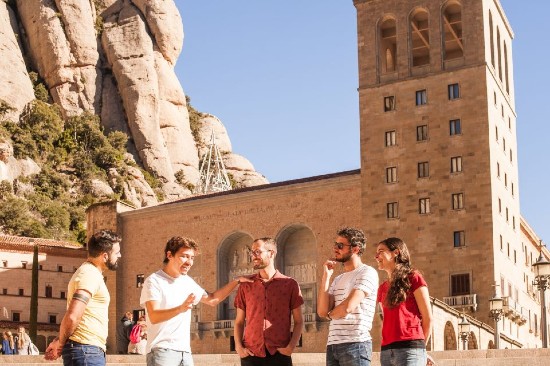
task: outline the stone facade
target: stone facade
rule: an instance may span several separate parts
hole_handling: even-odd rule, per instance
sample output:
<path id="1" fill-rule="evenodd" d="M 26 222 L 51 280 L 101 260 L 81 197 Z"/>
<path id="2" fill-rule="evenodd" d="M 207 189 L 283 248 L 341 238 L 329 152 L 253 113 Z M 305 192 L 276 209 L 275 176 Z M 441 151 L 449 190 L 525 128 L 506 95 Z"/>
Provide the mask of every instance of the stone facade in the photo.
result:
<path id="1" fill-rule="evenodd" d="M 81 246 L 70 243 L 43 239 L 31 239 L 35 242 L 29 242 L 30 238 L 7 236 L 1 235 L 0 240 L 0 330 L 16 331 L 19 326 L 23 326 L 28 330 L 29 325 L 33 252 L 33 243 L 38 244 L 39 250 L 38 258 L 39 262 L 38 305 L 38 335 L 36 343 L 41 350 L 45 350 L 47 340 L 51 340 L 57 333 L 67 305 L 66 301 L 67 285 L 74 271 L 86 260 L 87 252 Z"/>

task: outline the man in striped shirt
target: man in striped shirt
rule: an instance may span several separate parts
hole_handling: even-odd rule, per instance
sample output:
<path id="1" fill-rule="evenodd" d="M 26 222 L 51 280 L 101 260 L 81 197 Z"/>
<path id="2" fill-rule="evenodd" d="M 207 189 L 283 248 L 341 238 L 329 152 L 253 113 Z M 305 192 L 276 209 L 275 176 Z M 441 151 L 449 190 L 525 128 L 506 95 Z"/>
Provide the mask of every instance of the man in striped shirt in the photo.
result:
<path id="1" fill-rule="evenodd" d="M 323 266 L 323 275 L 319 289 L 317 308 L 318 315 L 330 320 L 326 357 L 326 366 L 369 366 L 372 354 L 372 342 L 370 331 L 375 311 L 376 298 L 378 285 L 378 275 L 377 270 L 361 262 L 361 256 L 365 249 L 366 241 L 364 234 L 361 230 L 347 227 L 339 230 L 333 246 L 334 257 L 326 261 Z M 330 280 L 337 262 L 342 263 L 344 272 L 336 277 L 330 285 Z"/>

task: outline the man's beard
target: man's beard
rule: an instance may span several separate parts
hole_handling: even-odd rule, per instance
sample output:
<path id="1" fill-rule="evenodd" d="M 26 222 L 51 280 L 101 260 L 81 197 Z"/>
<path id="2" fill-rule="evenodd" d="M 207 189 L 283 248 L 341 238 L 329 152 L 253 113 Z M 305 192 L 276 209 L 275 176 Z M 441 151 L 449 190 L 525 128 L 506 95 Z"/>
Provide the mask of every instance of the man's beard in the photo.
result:
<path id="1" fill-rule="evenodd" d="M 261 261 L 260 263 L 256 264 L 253 265 L 254 270 L 263 269 L 267 267 L 267 264 L 265 262 Z"/>
<path id="2" fill-rule="evenodd" d="M 344 263 L 348 261 L 351 257 L 353 254 L 354 253 L 348 253 L 344 255 L 343 255 L 339 258 L 334 258 L 334 261 Z"/>
<path id="3" fill-rule="evenodd" d="M 115 271 L 118 267 L 119 263 L 119 259 L 114 263 L 111 262 L 109 257 L 109 259 L 106 264 L 106 267 L 110 270 Z"/>

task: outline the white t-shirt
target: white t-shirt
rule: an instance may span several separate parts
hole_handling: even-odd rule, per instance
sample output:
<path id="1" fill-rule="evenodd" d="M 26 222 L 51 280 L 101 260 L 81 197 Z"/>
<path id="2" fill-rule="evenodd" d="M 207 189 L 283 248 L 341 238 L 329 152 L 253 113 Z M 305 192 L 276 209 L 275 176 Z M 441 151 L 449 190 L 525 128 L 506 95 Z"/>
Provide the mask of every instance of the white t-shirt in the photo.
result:
<path id="1" fill-rule="evenodd" d="M 330 322 L 327 345 L 356 342 L 363 342 L 371 339 L 370 332 L 375 311 L 378 285 L 378 274 L 375 269 L 367 265 L 363 264 L 351 272 L 346 272 L 336 277 L 329 288 L 329 294 L 334 296 L 335 306 L 339 305 L 343 301 L 347 298 L 352 290 L 355 289 L 365 292 L 366 295 L 357 308 L 343 318 L 339 319 L 335 319 Z"/>
<path id="2" fill-rule="evenodd" d="M 206 295 L 206 291 L 197 284 L 192 278 L 187 275 L 182 275 L 176 278 L 171 277 L 162 270 L 160 270 L 148 276 L 144 283 L 140 299 L 140 305 L 145 308 L 145 303 L 152 300 L 157 301 L 161 309 L 168 309 L 181 305 L 191 293 L 195 294 L 196 300 L 195 305 L 199 303 L 202 297 Z M 191 352 L 190 343 L 190 334 L 191 312 L 192 311 L 188 310 L 166 321 L 155 324 L 151 324 L 148 313 L 146 317 L 147 329 L 147 347 L 146 352 L 149 353 L 154 348 L 164 348 L 177 351 Z"/>

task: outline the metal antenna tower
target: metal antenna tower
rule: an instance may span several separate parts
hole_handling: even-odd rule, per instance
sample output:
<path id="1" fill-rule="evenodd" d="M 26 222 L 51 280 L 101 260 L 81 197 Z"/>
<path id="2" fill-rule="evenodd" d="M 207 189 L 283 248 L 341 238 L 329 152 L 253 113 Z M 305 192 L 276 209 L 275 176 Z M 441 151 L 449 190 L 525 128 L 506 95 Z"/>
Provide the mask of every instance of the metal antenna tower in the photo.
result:
<path id="1" fill-rule="evenodd" d="M 212 129 L 211 137 L 207 152 L 203 157 L 200 165 L 199 180 L 196 186 L 194 194 L 203 194 L 227 191 L 232 189 L 230 181 L 222 159 L 222 156 L 217 145 L 216 145 L 214 132 Z"/>

